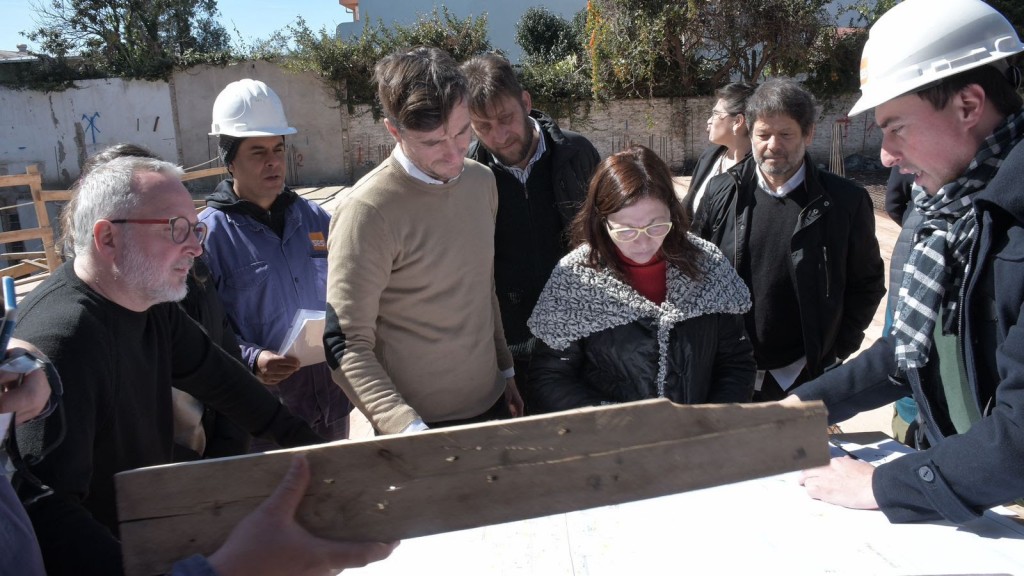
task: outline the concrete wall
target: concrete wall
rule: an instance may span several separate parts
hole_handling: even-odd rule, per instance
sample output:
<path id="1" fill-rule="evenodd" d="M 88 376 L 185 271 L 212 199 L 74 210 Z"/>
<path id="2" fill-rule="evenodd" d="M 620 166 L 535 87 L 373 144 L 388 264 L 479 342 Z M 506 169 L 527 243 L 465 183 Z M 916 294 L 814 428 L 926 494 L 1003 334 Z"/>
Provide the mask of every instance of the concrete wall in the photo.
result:
<path id="1" fill-rule="evenodd" d="M 578 114 L 576 118 L 560 118 L 559 125 L 582 133 L 590 139 L 603 157 L 634 144 L 649 146 L 676 170 L 690 169 L 702 150 L 708 145 L 706 126 L 708 117 L 715 101 L 714 97 L 615 101 L 605 104 L 593 104 L 587 114 Z M 852 96 L 819 104 L 819 116 L 815 136 L 809 149 L 816 162 L 827 164 L 832 150 L 833 142 L 833 123 L 845 119 L 838 127 L 843 156 L 856 153 L 876 158 L 881 145 L 880 132 L 875 125 L 873 114 L 864 114 L 852 119 L 846 119 L 846 113 L 852 106 L 856 98 Z"/>
<path id="2" fill-rule="evenodd" d="M 24 173 L 25 166 L 38 163 L 44 182 L 62 189 L 69 186 L 78 175 L 85 158 L 111 144 L 128 141 L 144 145 L 170 159 L 175 158 L 175 134 L 172 110 L 166 83 L 112 79 L 79 82 L 79 88 L 58 93 L 46 93 L 0 89 L 0 175 Z"/>
<path id="3" fill-rule="evenodd" d="M 197 67 L 174 75 L 170 89 L 177 110 L 178 154 L 179 162 L 187 168 L 207 163 L 211 166 L 219 165 L 217 138 L 209 136 L 212 106 L 217 95 L 228 83 L 244 78 L 261 79 L 276 92 L 281 99 L 290 125 L 297 129 L 298 133 L 287 137 L 289 157 L 287 182 L 292 185 L 310 185 L 346 182 L 351 171 L 346 165 L 346 144 L 348 116 L 337 104 L 316 77 L 311 74 L 300 75 L 291 73 L 276 65 L 263 62 L 251 62 L 225 67 Z"/>
<path id="4" fill-rule="evenodd" d="M 296 75 L 270 63 L 255 62 L 219 68 L 202 67 L 175 74 L 171 83 L 110 80 L 83 82 L 80 89 L 48 94 L 0 88 L 0 174 L 22 173 L 28 164 L 39 163 L 47 188 L 67 188 L 78 175 L 84 158 L 109 144 L 126 141 L 142 144 L 188 168 L 219 165 L 216 137 L 209 137 L 211 105 L 221 89 L 230 82 L 248 76 L 265 81 L 281 96 L 289 122 L 299 133 L 289 137 L 289 185 L 349 184 L 389 155 L 394 143 L 381 122 L 374 121 L 367 106 L 350 115 L 336 104 L 318 79 L 310 74 Z M 714 100 L 703 98 L 620 101 L 594 105 L 558 122 L 589 137 L 603 157 L 636 142 L 651 147 L 677 170 L 691 166 L 707 143 L 706 121 Z M 881 135 L 869 113 L 839 125 L 844 156 L 856 153 L 877 159 Z M 833 143 L 833 121 L 843 118 L 855 99 L 851 97 L 821 104 L 821 115 L 811 151 L 817 162 L 827 165 Z M 217 183 L 211 178 L 196 182 L 192 191 L 204 192 Z"/>

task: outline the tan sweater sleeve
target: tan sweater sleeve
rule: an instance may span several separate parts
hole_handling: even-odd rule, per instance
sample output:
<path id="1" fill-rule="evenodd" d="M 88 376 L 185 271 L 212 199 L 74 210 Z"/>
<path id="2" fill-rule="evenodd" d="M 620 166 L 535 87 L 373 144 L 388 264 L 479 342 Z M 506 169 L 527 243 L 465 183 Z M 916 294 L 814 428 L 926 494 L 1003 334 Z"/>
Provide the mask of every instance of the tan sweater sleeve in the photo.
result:
<path id="1" fill-rule="evenodd" d="M 380 432 L 387 434 L 400 433 L 419 416 L 405 401 L 374 354 L 377 337 L 377 320 L 382 294 L 389 281 L 396 242 L 383 218 L 374 207 L 352 198 L 345 198 L 338 206 L 331 224 L 328 243 L 329 257 L 327 300 L 336 313 L 346 340 L 346 350 L 342 356 L 339 369 L 334 371 L 334 379 Z"/>

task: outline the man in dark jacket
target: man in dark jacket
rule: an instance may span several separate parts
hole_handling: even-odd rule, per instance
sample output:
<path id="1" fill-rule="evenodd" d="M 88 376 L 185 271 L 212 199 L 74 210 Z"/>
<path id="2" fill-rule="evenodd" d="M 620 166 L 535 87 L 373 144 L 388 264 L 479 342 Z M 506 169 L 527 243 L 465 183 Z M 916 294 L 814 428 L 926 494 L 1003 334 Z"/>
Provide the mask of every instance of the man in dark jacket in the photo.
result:
<path id="1" fill-rule="evenodd" d="M 850 508 L 881 509 L 893 523 L 944 519 L 960 525 L 978 517 L 986 508 L 1024 496 L 1024 337 L 1020 325 L 1024 310 L 1024 198 L 1020 193 L 1024 170 L 1024 106 L 1017 90 L 1021 72 L 1005 60 L 1024 49 L 1010 22 L 981 0 L 949 0 L 940 11 L 928 0 L 906 0 L 886 13 L 871 29 L 862 62 L 862 95 L 850 115 L 872 109 L 883 134 L 881 160 L 915 177 L 913 217 L 903 221 L 915 226 L 913 245 L 907 257 L 892 332 L 853 361 L 802 387 L 793 399 L 824 400 L 831 421 L 841 421 L 861 411 L 882 406 L 911 391 L 920 409 L 919 422 L 931 447 L 875 467 L 847 458 L 833 458 L 830 466 L 805 472 L 802 481 L 810 496 Z M 906 34 L 911 30 L 928 30 L 927 34 Z"/>
<path id="2" fill-rule="evenodd" d="M 752 156 L 732 170 L 711 180 L 695 221 L 700 222 L 699 234 L 719 246 L 751 289 L 753 307 L 745 317 L 758 368 L 755 400 L 777 400 L 856 351 L 884 293 L 884 268 L 874 230 L 873 208 L 866 190 L 845 179 L 816 168 L 805 150 L 814 137 L 815 104 L 812 96 L 792 80 L 777 79 L 762 83 L 748 101 L 746 115 L 751 127 Z"/>
<path id="3" fill-rule="evenodd" d="M 495 175 L 499 198 L 495 230 L 495 282 L 506 340 L 514 359 L 515 374 L 529 409 L 529 384 L 525 380 L 535 340 L 526 324 L 555 264 L 568 252 L 568 227 L 585 197 L 590 178 L 600 159 L 595 147 L 582 135 L 560 129 L 550 117 L 532 108 L 531 96 L 519 83 L 507 59 L 495 54 L 485 54 L 473 58 L 461 66 L 469 84 L 471 124 L 477 139 L 468 152 L 468 157 L 490 167 Z"/>

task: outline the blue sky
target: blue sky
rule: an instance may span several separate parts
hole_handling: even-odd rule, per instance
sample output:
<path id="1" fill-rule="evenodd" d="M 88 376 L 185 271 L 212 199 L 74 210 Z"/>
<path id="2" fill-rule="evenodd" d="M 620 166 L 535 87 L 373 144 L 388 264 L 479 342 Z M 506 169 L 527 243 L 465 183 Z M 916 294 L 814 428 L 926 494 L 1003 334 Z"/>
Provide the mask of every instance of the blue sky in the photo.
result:
<path id="1" fill-rule="evenodd" d="M 298 15 L 303 16 L 312 30 L 316 31 L 325 26 L 332 34 L 339 23 L 351 21 L 351 17 L 336 0 L 303 0 L 296 2 L 277 0 L 217 0 L 222 23 L 237 44 L 236 29 L 245 36 L 244 40 L 248 43 L 255 39 L 267 38 L 275 31 L 294 23 Z M 35 19 L 33 5 L 48 0 L 0 0 L 0 50 L 16 50 L 19 43 L 30 44 L 30 50 L 37 47 L 20 35 L 20 31 L 33 29 Z"/>

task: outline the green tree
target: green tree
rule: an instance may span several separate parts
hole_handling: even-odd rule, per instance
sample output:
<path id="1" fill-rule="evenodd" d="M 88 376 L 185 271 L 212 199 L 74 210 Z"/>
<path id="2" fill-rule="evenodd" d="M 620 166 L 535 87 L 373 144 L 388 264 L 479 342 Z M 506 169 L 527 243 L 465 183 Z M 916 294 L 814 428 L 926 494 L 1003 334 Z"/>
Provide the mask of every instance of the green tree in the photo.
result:
<path id="1" fill-rule="evenodd" d="M 588 48 L 592 69 L 592 82 L 594 93 L 599 99 L 615 97 L 646 97 L 696 94 L 696 56 L 702 42 L 696 24 L 697 11 L 692 2 L 677 0 L 662 2 L 658 0 L 591 0 L 588 4 L 587 18 Z"/>
<path id="2" fill-rule="evenodd" d="M 570 21 L 542 7 L 532 7 L 527 10 L 516 25 L 516 43 L 524 49 L 525 56 L 522 65 L 517 70 L 521 84 L 532 96 L 536 106 L 558 117 L 577 110 L 577 104 L 589 102 L 592 98 L 589 61 L 586 51 L 586 12 L 581 10 Z"/>
<path id="3" fill-rule="evenodd" d="M 486 15 L 461 19 L 444 8 L 422 16 L 411 26 L 396 25 L 392 28 L 386 27 L 380 19 L 373 21 L 368 17 L 360 35 L 350 40 L 340 40 L 323 28 L 317 32 L 312 31 L 301 17 L 288 29 L 295 48 L 283 63 L 286 68 L 316 73 L 338 102 L 352 112 L 357 105 L 370 105 L 375 118 L 379 118 L 381 113 L 376 97 L 376 87 L 372 80 L 375 65 L 381 58 L 398 50 L 423 45 L 433 46 L 446 50 L 456 61 L 463 61 L 475 54 L 489 50 Z"/>
<path id="4" fill-rule="evenodd" d="M 746 81 L 758 81 L 768 74 L 793 76 L 803 72 L 806 63 L 823 29 L 831 28 L 831 21 L 824 8 L 829 0 L 721 0 L 702 4 L 699 20 L 705 32 L 700 57 L 707 73 L 707 80 L 712 88 L 728 82 L 735 74 Z"/>
<path id="5" fill-rule="evenodd" d="M 542 7 L 531 7 L 526 10 L 516 26 L 515 42 L 524 50 L 526 56 L 525 60 L 530 63 L 553 63 L 565 60 L 574 56 L 579 57 L 585 53 L 585 26 L 586 12 L 581 10 L 571 21 Z"/>
<path id="6" fill-rule="evenodd" d="M 215 59 L 225 58 L 229 48 L 229 36 L 216 19 L 218 13 L 216 0 L 41 0 L 32 4 L 37 16 L 38 27 L 25 35 L 38 44 L 42 53 L 63 61 L 74 55 L 83 67 L 91 68 L 104 75 L 149 79 L 166 78 L 178 63 L 195 64 L 197 54 L 214 54 Z"/>
<path id="7" fill-rule="evenodd" d="M 822 28 L 813 48 L 808 54 L 806 87 L 820 97 L 829 97 L 856 92 L 859 88 L 859 67 L 861 54 L 867 39 L 869 29 L 882 15 L 896 4 L 900 0 L 858 0 L 848 4 L 837 5 L 837 12 L 842 15 L 853 13 L 847 22 L 838 22 L 836 26 Z"/>
<path id="8" fill-rule="evenodd" d="M 821 30 L 831 24 L 824 7 L 828 0 L 590 0 L 587 26 L 595 92 L 601 96 L 619 95 L 634 96 L 684 95 L 705 94 L 736 77 L 757 81 L 769 73 L 793 75 L 803 71 Z"/>

